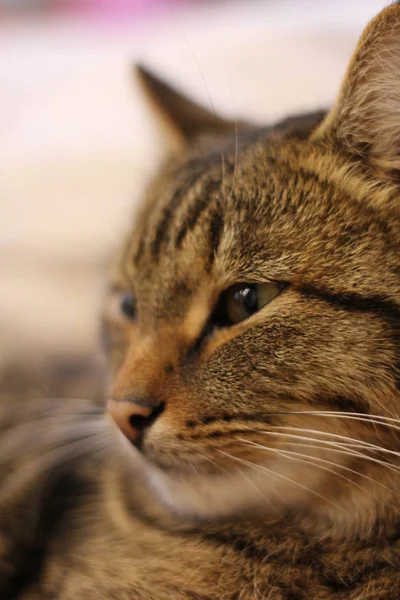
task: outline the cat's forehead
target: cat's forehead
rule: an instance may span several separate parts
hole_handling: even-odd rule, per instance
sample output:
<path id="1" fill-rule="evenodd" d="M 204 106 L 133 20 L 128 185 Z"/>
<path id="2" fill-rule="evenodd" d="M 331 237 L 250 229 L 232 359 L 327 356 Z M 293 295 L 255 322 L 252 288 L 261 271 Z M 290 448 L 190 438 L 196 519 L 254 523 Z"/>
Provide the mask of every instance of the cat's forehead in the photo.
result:
<path id="1" fill-rule="evenodd" d="M 260 200 L 276 201 L 276 196 L 270 194 L 272 172 L 291 174 L 288 165 L 277 162 L 277 149 L 283 139 L 303 139 L 313 124 L 321 119 L 321 113 L 284 120 L 273 127 L 244 127 L 224 136 L 198 138 L 185 155 L 172 158 L 162 168 L 150 187 L 134 225 L 133 232 L 136 259 L 146 258 L 157 264 L 166 256 L 165 249 L 169 251 L 179 250 L 190 241 L 200 250 L 202 243 L 208 245 L 211 253 L 220 242 L 220 236 L 225 224 L 238 219 L 250 228 L 255 224 L 251 222 L 253 211 L 260 212 Z"/>
<path id="2" fill-rule="evenodd" d="M 256 146 L 260 139 L 265 144 L 269 134 L 268 128 L 241 132 L 236 136 L 218 140 L 205 152 L 203 143 L 200 152 L 197 147 L 184 159 L 169 162 L 153 183 L 133 228 L 131 255 L 139 279 L 146 271 L 159 272 L 159 284 L 165 278 L 169 279 L 173 270 L 184 274 L 186 280 L 198 277 L 201 272 L 210 272 L 215 266 L 215 259 L 222 254 L 226 246 L 240 241 L 229 238 L 233 223 L 241 221 L 244 229 L 251 229 L 251 206 L 247 206 L 245 216 L 240 208 L 241 198 L 247 202 L 263 182 L 258 180 L 257 173 L 246 171 L 246 165 L 251 167 L 257 159 Z"/>
<path id="3" fill-rule="evenodd" d="M 306 131 L 295 118 L 291 123 L 272 128 L 251 128 L 211 143 L 207 152 L 195 150 L 184 159 L 170 162 L 151 187 L 136 222 L 124 258 L 135 282 L 147 297 L 161 295 L 164 299 L 186 295 L 204 285 L 207 279 L 217 280 L 222 288 L 238 281 L 291 280 L 305 276 L 309 279 L 325 280 L 332 284 L 363 277 L 371 280 L 371 261 L 382 262 L 385 246 L 393 248 L 393 240 L 384 219 L 375 212 L 360 205 L 337 175 L 340 166 L 307 140 Z"/>

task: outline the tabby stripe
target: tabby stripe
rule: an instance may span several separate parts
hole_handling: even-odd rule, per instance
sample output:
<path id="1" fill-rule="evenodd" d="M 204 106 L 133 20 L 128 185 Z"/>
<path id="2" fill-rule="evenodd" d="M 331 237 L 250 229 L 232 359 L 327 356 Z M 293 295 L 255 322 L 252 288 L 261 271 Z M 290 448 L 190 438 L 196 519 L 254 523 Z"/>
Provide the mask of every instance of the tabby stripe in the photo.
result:
<path id="1" fill-rule="evenodd" d="M 130 268 L 128 268 L 132 266 L 131 259 L 128 258 L 132 255 L 132 249 L 133 241 L 131 238 L 126 244 L 124 249 L 120 263 L 120 267 L 126 282 L 130 282 L 132 279 L 132 272 L 130 272 Z M 137 261 L 134 259 L 133 266 L 137 265 Z"/>
<path id="2" fill-rule="evenodd" d="M 201 193 L 201 195 L 193 205 L 181 227 L 179 229 L 175 239 L 175 244 L 176 248 L 180 248 L 187 234 L 194 229 L 195 226 L 203 212 L 208 208 L 210 202 L 210 198 L 216 190 L 220 189 L 221 181 L 210 180 L 205 186 Z"/>
<path id="3" fill-rule="evenodd" d="M 211 214 L 210 218 L 209 241 L 210 252 L 209 253 L 209 262 L 211 266 L 214 261 L 216 255 L 220 244 L 224 222 L 222 213 L 219 205 Z"/>
<path id="4" fill-rule="evenodd" d="M 338 307 L 349 312 L 354 312 L 371 313 L 381 317 L 387 317 L 397 320 L 397 323 L 400 323 L 400 307 L 393 301 L 384 296 L 375 295 L 370 297 L 357 294 L 352 292 L 336 293 L 309 285 L 303 285 L 296 289 L 305 297 L 319 299 L 324 301 L 332 306 Z"/>
<path id="5" fill-rule="evenodd" d="M 168 205 L 164 208 L 163 215 L 157 227 L 151 249 L 154 259 L 158 259 L 162 242 L 169 238 L 168 229 L 175 215 L 186 195 L 201 177 L 203 176 L 221 160 L 221 156 L 219 152 L 203 157 L 197 157 L 188 162 L 184 169 L 183 175 L 189 177 L 174 193 Z M 201 206 L 192 211 L 176 236 L 175 243 L 179 248 L 187 232 L 193 229 L 201 213 L 207 206 L 207 190 L 202 193 L 203 201 L 200 202 Z M 225 167 L 225 172 L 232 172 L 235 167 L 226 160 Z M 212 182 L 213 185 L 218 182 Z"/>
<path id="6" fill-rule="evenodd" d="M 188 439 L 192 440 L 203 439 L 214 439 L 224 437 L 229 437 L 234 435 L 238 435 L 255 434 L 258 432 L 264 433 L 265 429 L 260 430 L 256 429 L 243 428 L 239 429 L 235 429 L 224 431 L 216 430 L 218 431 L 212 431 L 209 433 L 201 434 L 203 433 L 195 434 L 191 435 Z"/>
<path id="7" fill-rule="evenodd" d="M 143 233 L 140 239 L 138 247 L 133 259 L 134 266 L 137 267 L 138 267 L 139 263 L 139 261 L 143 253 L 144 245 L 144 235 Z"/>
<path id="8" fill-rule="evenodd" d="M 394 378 L 397 388 L 400 389 L 400 307 L 392 300 L 386 297 L 377 295 L 369 297 L 365 297 L 355 293 L 349 293 L 335 294 L 328 291 L 319 289 L 309 285 L 301 286 L 298 290 L 303 296 L 322 300 L 332 306 L 351 312 L 370 313 L 384 320 L 390 331 L 389 335 L 396 355 L 396 359 L 394 365 L 388 365 L 388 370 Z"/>
<path id="9" fill-rule="evenodd" d="M 288 161 L 279 156 L 270 156 L 265 159 L 273 166 L 280 167 L 282 171 L 285 171 L 285 177 L 289 175 L 295 179 L 295 186 L 300 175 L 305 184 L 308 180 L 312 180 L 319 185 L 324 197 L 329 200 L 336 197 L 338 193 L 337 185 L 329 179 L 321 179 L 320 174 L 305 167 L 297 166 L 295 171 Z M 378 228 L 385 237 L 392 235 L 393 231 L 389 222 L 379 217 L 374 209 L 366 203 L 363 206 L 363 211 L 370 214 L 373 220 L 373 224 Z M 342 199 L 354 204 L 357 201 L 350 195 L 341 190 L 340 194 Z M 336 209 L 335 204 L 331 201 L 328 205 L 331 211 Z M 363 225 L 364 229 L 368 232 L 368 225 Z M 305 197 L 305 192 L 301 192 Z M 290 205 L 286 207 L 291 208 Z"/>
<path id="10" fill-rule="evenodd" d="M 164 208 L 161 219 L 157 227 L 155 236 L 152 245 L 152 251 L 153 257 L 157 259 L 159 256 L 160 248 L 163 241 L 168 238 L 168 229 L 176 213 L 187 194 L 196 183 L 204 174 L 204 163 L 201 164 L 201 169 L 185 169 L 183 176 L 184 178 L 182 182 L 174 192 L 167 206 Z"/>
<path id="11" fill-rule="evenodd" d="M 135 267 L 138 267 L 140 261 L 143 255 L 145 245 L 145 241 L 148 237 L 149 223 L 149 216 L 154 214 L 154 210 L 157 203 L 157 198 L 152 198 L 151 200 L 147 200 L 144 211 L 141 216 L 140 221 L 142 224 L 142 228 L 138 242 L 137 248 L 133 256 L 133 263 Z M 132 236 L 131 245 L 133 249 L 136 241 L 135 236 Z"/>
<path id="12" fill-rule="evenodd" d="M 175 191 L 169 204 L 164 208 L 161 219 L 158 224 L 152 245 L 151 250 L 154 259 L 158 259 L 161 245 L 164 240 L 167 236 L 167 229 L 176 211 L 179 207 L 184 197 L 192 185 L 187 184 Z"/>
<path id="13" fill-rule="evenodd" d="M 333 396 L 335 397 L 320 398 L 318 397 L 310 399 L 309 404 L 316 407 L 316 410 L 321 410 L 321 406 L 326 406 L 330 410 L 337 410 L 342 412 L 357 413 L 361 415 L 369 415 L 369 404 L 364 400 L 360 398 L 356 398 L 345 396 Z"/>
<path id="14" fill-rule="evenodd" d="M 186 421 L 186 426 L 192 429 L 199 426 L 225 422 L 226 423 L 234 421 L 244 421 L 242 422 L 253 421 L 265 424 L 276 424 L 276 413 L 264 412 L 266 413 L 244 414 L 232 414 L 226 413 L 221 416 L 207 415 L 203 416 L 200 421 L 195 421 L 190 419 Z"/>

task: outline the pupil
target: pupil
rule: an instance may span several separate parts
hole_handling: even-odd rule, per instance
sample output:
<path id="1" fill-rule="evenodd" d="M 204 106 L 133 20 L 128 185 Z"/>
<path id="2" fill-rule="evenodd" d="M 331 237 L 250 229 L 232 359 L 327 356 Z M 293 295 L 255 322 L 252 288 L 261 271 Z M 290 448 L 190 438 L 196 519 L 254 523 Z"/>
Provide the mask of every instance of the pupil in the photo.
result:
<path id="1" fill-rule="evenodd" d="M 252 314 L 258 310 L 258 302 L 257 291 L 255 286 L 247 286 L 239 291 L 241 298 L 243 306 L 247 314 Z"/>
<path id="2" fill-rule="evenodd" d="M 134 318 L 136 314 L 135 303 L 133 296 L 130 294 L 125 294 L 122 299 L 121 302 L 121 309 L 124 315 L 129 318 L 132 319 Z"/>

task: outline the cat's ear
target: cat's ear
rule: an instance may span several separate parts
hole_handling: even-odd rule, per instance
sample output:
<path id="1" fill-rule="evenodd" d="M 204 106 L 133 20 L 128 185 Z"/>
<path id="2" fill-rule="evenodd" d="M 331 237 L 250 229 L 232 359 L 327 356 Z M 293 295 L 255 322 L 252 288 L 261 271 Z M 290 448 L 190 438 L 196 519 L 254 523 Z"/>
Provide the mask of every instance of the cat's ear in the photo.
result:
<path id="1" fill-rule="evenodd" d="M 385 9 L 374 18 L 365 29 L 351 60 L 336 103 L 326 118 L 313 135 L 314 139 L 330 138 L 344 144 L 351 153 L 362 157 L 368 161 L 385 176 L 395 176 L 400 172 L 400 2 Z"/>
<path id="2" fill-rule="evenodd" d="M 180 147 L 188 145 L 196 138 L 204 134 L 223 134 L 235 129 L 236 123 L 222 118 L 193 101 L 142 66 L 137 64 L 135 69 L 140 83 L 162 127 L 167 134 L 170 142 L 174 147 Z"/>

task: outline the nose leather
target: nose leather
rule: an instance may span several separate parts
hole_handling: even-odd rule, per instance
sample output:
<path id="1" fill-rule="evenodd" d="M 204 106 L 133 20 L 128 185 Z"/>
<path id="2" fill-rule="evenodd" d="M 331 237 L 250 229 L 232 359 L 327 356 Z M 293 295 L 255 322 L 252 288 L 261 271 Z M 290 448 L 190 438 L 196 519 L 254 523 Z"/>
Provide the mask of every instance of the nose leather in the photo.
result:
<path id="1" fill-rule="evenodd" d="M 154 410 L 154 406 L 151 406 L 143 402 L 132 399 L 124 399 L 120 400 L 112 399 L 107 400 L 107 409 L 108 413 L 112 418 L 114 422 L 124 435 L 131 441 L 136 441 L 139 437 L 143 429 L 147 426 L 147 422 L 150 418 Z"/>

